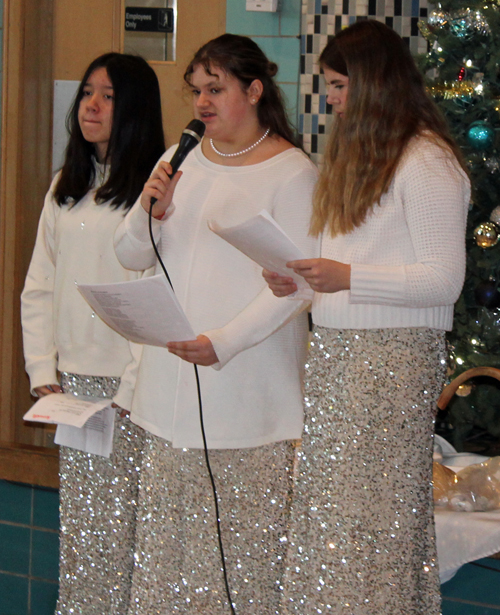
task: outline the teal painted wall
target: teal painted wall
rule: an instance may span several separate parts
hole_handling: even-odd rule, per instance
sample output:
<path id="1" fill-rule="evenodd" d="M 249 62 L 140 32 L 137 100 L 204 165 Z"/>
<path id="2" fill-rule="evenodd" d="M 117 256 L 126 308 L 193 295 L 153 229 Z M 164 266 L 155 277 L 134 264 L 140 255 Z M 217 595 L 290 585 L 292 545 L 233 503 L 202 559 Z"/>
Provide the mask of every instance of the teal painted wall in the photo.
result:
<path id="1" fill-rule="evenodd" d="M 301 0 L 281 0 L 282 7 L 280 11 L 276 13 L 246 11 L 246 0 L 227 0 L 226 9 L 226 32 L 249 36 L 261 47 L 271 61 L 279 65 L 277 80 L 285 96 L 290 119 L 294 125 L 298 127 L 298 100 L 300 60 L 300 35 L 301 13 Z"/>

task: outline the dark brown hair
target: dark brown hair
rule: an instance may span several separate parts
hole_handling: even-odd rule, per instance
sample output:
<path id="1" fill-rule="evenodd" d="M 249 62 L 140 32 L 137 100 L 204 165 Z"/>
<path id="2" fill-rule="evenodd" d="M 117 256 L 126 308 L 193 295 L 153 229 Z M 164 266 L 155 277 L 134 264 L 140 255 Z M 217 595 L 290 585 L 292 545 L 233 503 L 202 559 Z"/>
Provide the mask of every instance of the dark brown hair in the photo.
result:
<path id="1" fill-rule="evenodd" d="M 189 86 L 191 76 L 197 66 L 202 66 L 208 75 L 212 75 L 210 67 L 218 67 L 228 75 L 237 78 L 245 92 L 254 80 L 260 80 L 263 86 L 263 92 L 257 104 L 257 113 L 259 122 L 262 127 L 270 129 L 270 134 L 277 134 L 298 147 L 297 137 L 287 117 L 281 91 L 273 79 L 278 70 L 277 65 L 269 60 L 257 44 L 248 37 L 230 34 L 224 34 L 208 42 L 199 49 L 189 64 L 184 74 L 184 79 Z"/>

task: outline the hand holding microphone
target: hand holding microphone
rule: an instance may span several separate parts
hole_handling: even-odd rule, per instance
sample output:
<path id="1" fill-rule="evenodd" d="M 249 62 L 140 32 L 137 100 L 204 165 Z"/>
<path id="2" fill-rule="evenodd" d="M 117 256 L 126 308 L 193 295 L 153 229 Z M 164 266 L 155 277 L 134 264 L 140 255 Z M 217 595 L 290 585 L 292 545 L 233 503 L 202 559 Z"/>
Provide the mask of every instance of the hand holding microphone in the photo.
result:
<path id="1" fill-rule="evenodd" d="M 141 203 L 146 212 L 153 208 L 152 213 L 153 217 L 159 219 L 163 218 L 172 201 L 173 193 L 182 173 L 178 173 L 178 169 L 191 150 L 200 142 L 205 130 L 205 124 L 199 120 L 194 119 L 187 125 L 182 134 L 178 147 L 169 163 L 164 161 L 160 162 L 145 185 L 141 198 Z"/>
<path id="2" fill-rule="evenodd" d="M 177 183 L 182 175 L 179 171 L 171 180 L 172 172 L 171 164 L 165 161 L 161 161 L 157 166 L 149 179 L 145 185 L 141 197 L 141 205 L 148 214 L 152 207 L 152 216 L 157 219 L 163 218 L 172 201 L 173 194 Z"/>

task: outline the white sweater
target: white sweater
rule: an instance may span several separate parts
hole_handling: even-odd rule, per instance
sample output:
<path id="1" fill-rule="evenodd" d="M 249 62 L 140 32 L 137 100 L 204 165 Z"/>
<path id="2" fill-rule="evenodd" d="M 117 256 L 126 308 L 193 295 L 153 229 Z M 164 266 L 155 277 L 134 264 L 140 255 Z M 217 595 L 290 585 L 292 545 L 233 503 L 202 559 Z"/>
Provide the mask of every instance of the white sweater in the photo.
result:
<path id="1" fill-rule="evenodd" d="M 113 238 L 116 228 L 124 218 L 124 209 L 114 209 L 107 203 L 96 205 L 93 190 L 73 207 L 59 206 L 51 196 L 58 179 L 56 175 L 46 197 L 39 224 L 37 237 L 21 300 L 21 310 L 26 367 L 32 388 L 58 382 L 57 370 L 93 376 L 121 377 L 122 381 L 118 392 L 114 399 L 121 407 L 130 408 L 138 361 L 142 347 L 131 343 L 108 327 L 93 311 L 77 290 L 76 284 L 118 282 L 137 279 L 142 273 L 125 269 L 118 261 L 113 248 Z"/>
<path id="2" fill-rule="evenodd" d="M 453 306 L 461 291 L 465 273 L 465 228 L 470 195 L 469 181 L 454 158 L 423 136 L 411 142 L 399 165 L 388 192 L 382 197 L 380 205 L 375 205 L 363 224 L 348 234 L 332 238 L 325 234 L 322 239 L 321 256 L 351 265 L 351 290 L 331 294 L 319 293 L 315 295 L 312 312 L 314 324 L 333 328 L 364 329 L 400 327 L 426 327 L 444 330 L 451 330 L 453 318 Z"/>
<path id="3" fill-rule="evenodd" d="M 308 235 L 312 195 L 317 176 L 317 170 L 302 152 L 293 148 L 261 164 L 231 168 L 206 160 L 198 145 L 182 164 L 183 175 L 174 194 L 175 210 L 167 220 L 154 222 L 159 248 L 177 296 L 196 334 L 203 333 L 209 337 L 220 361 L 215 367 L 199 367 L 206 433 L 210 448 L 236 448 L 253 447 L 280 440 L 300 438 L 302 429 L 302 402 L 301 381 L 306 352 L 307 320 L 305 312 L 294 318 L 306 306 L 305 302 L 275 298 L 263 279 L 259 266 L 209 230 L 207 220 L 214 219 L 223 226 L 233 226 L 266 209 L 307 256 L 317 256 L 318 243 Z M 175 447 L 202 447 L 194 370 L 192 364 L 180 360 L 165 349 L 145 346 L 132 407 L 132 420 L 153 433 L 172 442 Z M 156 263 L 147 228 L 147 215 L 138 202 L 117 231 L 115 243 L 118 256 L 124 266 L 142 269 Z M 171 148 L 162 158 L 169 161 L 175 148 Z"/>

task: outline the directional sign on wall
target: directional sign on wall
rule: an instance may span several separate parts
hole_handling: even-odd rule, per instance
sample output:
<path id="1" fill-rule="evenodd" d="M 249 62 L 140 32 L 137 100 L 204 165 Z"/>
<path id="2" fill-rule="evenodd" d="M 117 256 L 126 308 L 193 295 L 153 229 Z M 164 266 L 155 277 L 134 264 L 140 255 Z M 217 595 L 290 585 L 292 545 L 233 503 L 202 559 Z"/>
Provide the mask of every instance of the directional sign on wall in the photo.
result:
<path id="1" fill-rule="evenodd" d="M 125 31 L 148 32 L 159 32 L 172 33 L 174 25 L 174 12 L 172 8 L 156 8 L 134 7 L 127 7 L 125 10 Z"/>

